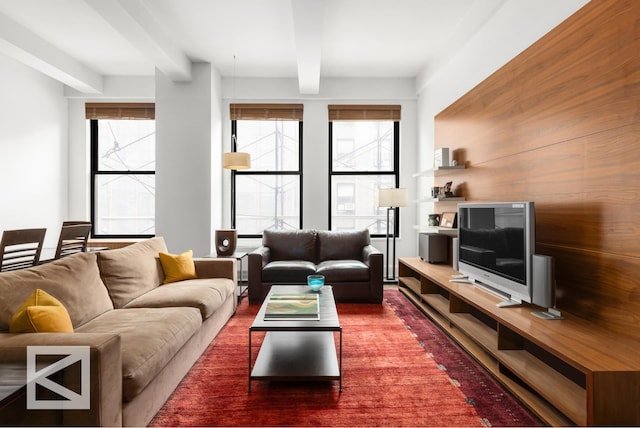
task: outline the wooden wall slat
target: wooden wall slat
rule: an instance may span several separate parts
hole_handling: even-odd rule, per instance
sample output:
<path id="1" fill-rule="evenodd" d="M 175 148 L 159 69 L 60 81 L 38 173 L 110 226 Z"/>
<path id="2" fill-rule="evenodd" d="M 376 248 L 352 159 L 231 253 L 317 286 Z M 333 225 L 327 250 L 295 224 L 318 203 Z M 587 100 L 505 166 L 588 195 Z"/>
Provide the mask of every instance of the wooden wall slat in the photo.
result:
<path id="1" fill-rule="evenodd" d="M 640 54 L 640 2 L 632 0 L 593 0 L 579 11 L 438 115 L 435 122 L 435 148 L 450 147 L 457 161 L 468 166 L 465 171 L 438 175 L 437 184 L 453 181 L 453 187 L 470 201 L 533 200 L 536 204 L 537 252 L 555 256 L 559 307 L 576 315 L 599 322 L 616 332 L 640 339 L 640 276 Z M 438 204 L 450 211 L 451 204 Z"/>

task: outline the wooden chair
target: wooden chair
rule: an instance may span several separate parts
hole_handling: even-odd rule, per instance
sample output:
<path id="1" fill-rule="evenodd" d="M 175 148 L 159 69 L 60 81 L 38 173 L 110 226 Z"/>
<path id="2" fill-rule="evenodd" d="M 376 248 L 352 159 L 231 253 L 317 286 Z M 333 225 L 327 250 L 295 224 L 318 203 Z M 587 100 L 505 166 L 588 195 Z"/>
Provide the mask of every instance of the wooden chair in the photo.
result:
<path id="1" fill-rule="evenodd" d="M 91 222 L 77 222 L 65 221 L 62 226 L 57 247 L 55 254 L 54 259 L 58 259 L 75 253 L 87 251 L 87 244 L 91 229 Z"/>
<path id="2" fill-rule="evenodd" d="M 0 271 L 6 271 L 19 269 L 37 265 L 39 261 L 44 239 L 46 232 L 46 228 L 39 228 L 37 229 L 30 229 L 8 230 L 3 232 L 0 244 Z"/>

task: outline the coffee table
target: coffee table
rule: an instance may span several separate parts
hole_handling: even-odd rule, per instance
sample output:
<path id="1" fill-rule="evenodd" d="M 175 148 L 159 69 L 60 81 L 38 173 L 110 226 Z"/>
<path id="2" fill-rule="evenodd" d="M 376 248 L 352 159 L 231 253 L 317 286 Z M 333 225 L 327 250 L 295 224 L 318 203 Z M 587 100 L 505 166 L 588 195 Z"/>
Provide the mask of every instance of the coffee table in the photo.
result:
<path id="1" fill-rule="evenodd" d="M 248 390 L 250 394 L 252 380 L 279 380 L 283 381 L 316 380 L 322 381 L 339 380 L 339 391 L 342 392 L 342 329 L 340 325 L 331 285 L 325 285 L 319 292 L 314 292 L 305 285 L 273 285 L 249 329 L 249 367 Z M 274 293 L 300 294 L 305 293 L 320 293 L 319 306 L 320 320 L 265 320 L 264 316 L 269 296 Z M 253 332 L 267 332 L 265 336 L 254 365 L 252 355 L 252 336 Z M 339 355 L 336 354 L 336 345 L 334 335 L 337 331 L 339 338 Z"/>

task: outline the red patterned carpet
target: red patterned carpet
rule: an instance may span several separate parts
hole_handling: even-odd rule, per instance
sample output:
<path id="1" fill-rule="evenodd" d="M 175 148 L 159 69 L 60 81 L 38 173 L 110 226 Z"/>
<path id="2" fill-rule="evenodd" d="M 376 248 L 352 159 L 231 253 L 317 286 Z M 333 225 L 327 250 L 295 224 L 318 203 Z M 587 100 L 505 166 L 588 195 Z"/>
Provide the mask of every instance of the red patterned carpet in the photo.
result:
<path id="1" fill-rule="evenodd" d="M 528 426 L 537 425 L 537 421 L 530 416 L 485 373 L 396 290 L 385 290 L 385 303 L 381 305 L 357 304 L 338 304 L 338 310 L 343 330 L 343 392 L 339 394 L 337 382 L 300 383 L 252 382 L 252 393 L 247 393 L 247 363 L 248 329 L 259 307 L 243 300 L 235 315 L 199 360 L 152 422 L 150 426 Z"/>

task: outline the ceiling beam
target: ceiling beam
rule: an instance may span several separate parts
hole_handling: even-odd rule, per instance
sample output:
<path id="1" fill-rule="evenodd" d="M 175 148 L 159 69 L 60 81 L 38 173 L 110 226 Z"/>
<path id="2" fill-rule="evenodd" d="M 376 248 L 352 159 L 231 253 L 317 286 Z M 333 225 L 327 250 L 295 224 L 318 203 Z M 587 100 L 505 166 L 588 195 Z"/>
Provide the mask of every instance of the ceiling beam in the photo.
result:
<path id="1" fill-rule="evenodd" d="M 144 0 L 117 0 L 113 1 L 95 0 L 85 0 L 87 4 L 97 12 L 117 31 L 121 34 L 136 48 L 152 62 L 157 69 L 174 81 L 191 81 L 191 62 L 184 52 L 174 43 L 164 30 L 162 26 L 151 13 Z"/>
<path id="2" fill-rule="evenodd" d="M 299 90 L 301 94 L 318 94 L 320 83 L 322 29 L 323 19 L 323 0 L 291 0 L 292 6 L 297 63 Z"/>
<path id="3" fill-rule="evenodd" d="M 0 13 L 0 52 L 68 86 L 81 92 L 94 94 L 101 93 L 103 85 L 102 76 L 88 68 L 48 42 L 16 22 Z"/>

